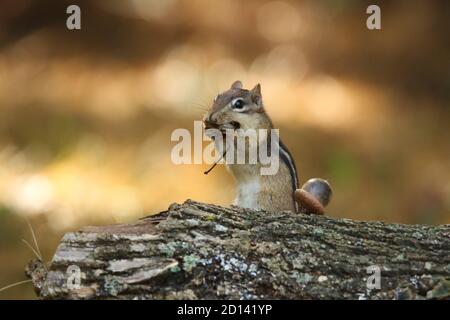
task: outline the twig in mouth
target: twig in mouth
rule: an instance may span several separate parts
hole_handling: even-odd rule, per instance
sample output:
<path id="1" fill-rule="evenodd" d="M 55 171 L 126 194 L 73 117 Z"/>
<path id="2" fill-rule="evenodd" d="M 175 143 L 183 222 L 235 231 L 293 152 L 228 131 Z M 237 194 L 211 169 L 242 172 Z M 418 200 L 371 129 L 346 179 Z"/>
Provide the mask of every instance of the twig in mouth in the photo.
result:
<path id="1" fill-rule="evenodd" d="M 205 176 L 206 175 L 213 170 L 218 163 L 225 157 L 228 149 L 226 149 L 223 153 L 221 157 L 219 159 L 215 161 L 211 168 L 204 172 Z"/>

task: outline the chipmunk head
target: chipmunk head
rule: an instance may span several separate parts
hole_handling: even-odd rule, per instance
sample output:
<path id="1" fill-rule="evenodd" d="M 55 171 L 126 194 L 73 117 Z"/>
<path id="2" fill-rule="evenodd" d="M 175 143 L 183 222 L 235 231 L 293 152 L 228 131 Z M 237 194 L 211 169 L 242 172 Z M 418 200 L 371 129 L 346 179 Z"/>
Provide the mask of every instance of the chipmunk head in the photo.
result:
<path id="1" fill-rule="evenodd" d="M 249 129 L 270 128 L 270 121 L 265 113 L 262 101 L 261 87 L 259 83 L 252 90 L 242 89 L 242 81 L 235 81 L 228 90 L 218 95 L 214 100 L 211 109 L 204 117 L 205 129 L 216 128 L 220 130 L 233 129 Z"/>

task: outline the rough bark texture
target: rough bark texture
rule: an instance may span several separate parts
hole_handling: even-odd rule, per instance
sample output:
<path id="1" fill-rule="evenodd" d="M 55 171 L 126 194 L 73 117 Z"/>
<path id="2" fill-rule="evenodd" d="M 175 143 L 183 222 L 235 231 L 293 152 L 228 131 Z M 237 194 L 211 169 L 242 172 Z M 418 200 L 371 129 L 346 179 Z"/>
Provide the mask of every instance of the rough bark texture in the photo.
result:
<path id="1" fill-rule="evenodd" d="M 434 226 L 389 224 L 378 222 L 364 222 L 284 212 L 269 212 L 209 205 L 188 200 L 183 204 L 172 204 L 168 211 L 142 219 L 135 224 L 88 227 L 65 234 L 48 268 L 38 261 L 32 261 L 27 267 L 27 274 L 32 280 L 38 296 L 45 299 L 214 299 L 416 299 L 429 298 L 448 299 L 450 295 L 450 225 Z M 381 270 L 381 289 L 367 289 L 367 267 L 377 265 Z M 69 289 L 67 268 L 72 265 L 78 266 L 81 271 L 81 286 Z"/>

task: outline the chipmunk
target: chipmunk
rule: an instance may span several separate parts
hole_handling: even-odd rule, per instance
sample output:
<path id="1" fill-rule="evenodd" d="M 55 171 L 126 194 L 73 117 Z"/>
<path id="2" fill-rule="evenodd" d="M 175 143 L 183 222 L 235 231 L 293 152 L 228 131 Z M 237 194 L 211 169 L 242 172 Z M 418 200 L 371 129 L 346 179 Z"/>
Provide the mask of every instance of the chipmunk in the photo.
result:
<path id="1" fill-rule="evenodd" d="M 269 143 L 278 143 L 279 157 L 280 161 L 278 171 L 272 175 L 260 175 L 260 169 L 263 165 L 258 157 L 256 163 L 246 163 L 242 164 L 226 163 L 237 183 L 237 195 L 233 204 L 242 207 L 275 211 L 287 210 L 295 212 L 323 214 L 325 206 L 329 203 L 332 193 L 332 189 L 326 180 L 315 178 L 308 181 L 299 189 L 296 165 L 289 151 L 279 139 L 272 139 L 268 134 L 260 138 Z M 272 122 L 263 105 L 260 83 L 250 90 L 243 89 L 241 81 L 235 81 L 228 90 L 220 94 L 215 98 L 211 108 L 205 115 L 203 120 L 205 130 L 214 128 L 220 130 L 226 140 L 225 131 L 232 129 L 238 136 L 241 129 L 268 129 L 266 130 L 257 130 L 258 136 L 265 134 L 260 132 L 270 132 L 273 127 Z M 226 141 L 224 145 L 234 144 L 233 153 L 237 153 L 236 138 Z M 216 149 L 224 155 L 228 149 L 224 150 L 216 144 Z M 247 149 L 243 152 L 248 156 L 248 144 L 244 144 Z"/>

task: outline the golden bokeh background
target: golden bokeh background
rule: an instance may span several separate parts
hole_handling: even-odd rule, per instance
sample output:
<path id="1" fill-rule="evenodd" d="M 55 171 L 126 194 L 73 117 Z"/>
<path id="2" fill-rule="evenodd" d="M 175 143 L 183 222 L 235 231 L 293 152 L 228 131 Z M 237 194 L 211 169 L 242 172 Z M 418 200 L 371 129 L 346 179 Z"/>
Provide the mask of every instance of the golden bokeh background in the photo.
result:
<path id="1" fill-rule="evenodd" d="M 226 205 L 233 200 L 233 181 L 221 165 L 208 176 L 202 175 L 207 165 L 173 165 L 169 155 L 175 143 L 170 141 L 171 132 L 178 127 L 193 130 L 193 120 L 199 120 L 217 93 L 227 89 L 234 80 L 242 80 L 246 88 L 261 83 L 266 108 L 296 161 L 301 183 L 312 177 L 324 177 L 332 183 L 335 195 L 328 211 L 329 216 L 405 223 L 450 224 L 450 44 L 448 40 L 450 3 L 442 1 L 398 1 L 381 4 L 382 29 L 371 31 L 366 28 L 366 8 L 372 1 L 302 1 L 98 0 L 92 1 L 2 0 L 0 14 L 0 287 L 25 279 L 22 268 L 34 255 L 21 240 L 32 241 L 25 218 L 33 225 L 43 257 L 49 261 L 62 235 L 83 225 L 126 222 L 166 209 L 172 203 L 191 199 Z M 77 3 L 81 9 L 81 31 L 71 31 L 66 28 L 66 7 Z M 35 298 L 29 283 L 0 292 L 0 299 Z"/>

